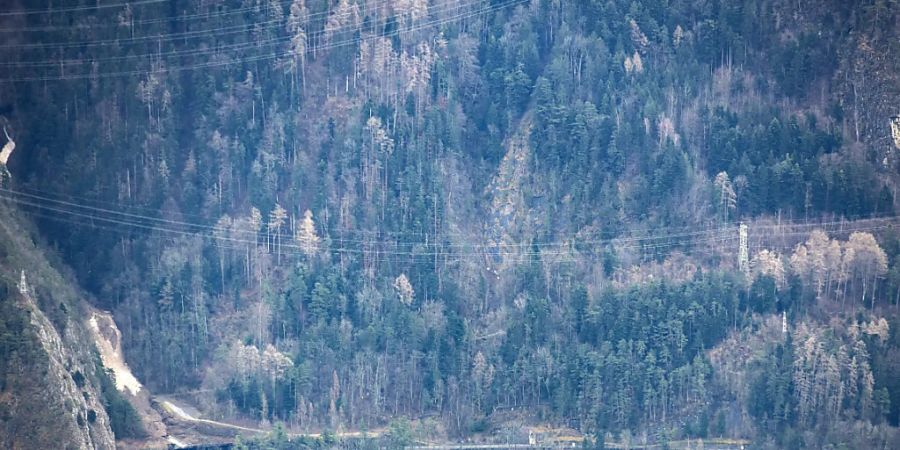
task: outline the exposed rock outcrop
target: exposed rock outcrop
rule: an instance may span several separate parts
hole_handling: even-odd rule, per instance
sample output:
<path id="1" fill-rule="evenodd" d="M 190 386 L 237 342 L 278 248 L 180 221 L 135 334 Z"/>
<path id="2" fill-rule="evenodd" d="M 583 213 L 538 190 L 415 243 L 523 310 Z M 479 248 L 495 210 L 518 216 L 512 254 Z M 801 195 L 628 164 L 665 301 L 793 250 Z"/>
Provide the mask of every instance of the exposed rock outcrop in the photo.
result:
<path id="1" fill-rule="evenodd" d="M 108 416 L 104 409 L 95 350 L 81 319 L 84 306 L 73 288 L 50 264 L 28 236 L 27 228 L 19 221 L 13 209 L 6 205 L 0 205 L 0 342 L 0 448 L 17 449 L 112 449 L 116 447 Z"/>

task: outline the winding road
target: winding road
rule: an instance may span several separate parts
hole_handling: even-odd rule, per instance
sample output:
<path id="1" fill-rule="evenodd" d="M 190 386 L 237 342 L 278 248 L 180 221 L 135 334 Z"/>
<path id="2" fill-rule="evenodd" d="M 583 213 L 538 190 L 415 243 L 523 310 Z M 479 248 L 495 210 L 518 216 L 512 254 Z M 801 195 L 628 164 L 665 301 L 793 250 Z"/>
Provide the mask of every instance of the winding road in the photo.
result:
<path id="1" fill-rule="evenodd" d="M 271 432 L 272 430 L 242 426 L 230 423 L 197 417 L 191 414 L 184 408 L 167 399 L 157 398 L 156 402 L 172 419 L 182 422 L 207 425 L 218 428 L 233 430 L 240 432 L 259 434 L 263 434 Z M 332 435 L 339 438 L 357 438 L 368 437 L 372 438 L 377 437 L 384 433 L 384 429 L 377 429 L 366 432 L 358 431 L 337 432 Z M 297 433 L 286 431 L 285 434 L 290 437 L 303 437 L 316 439 L 322 437 L 322 433 Z M 185 447 L 189 445 L 169 435 L 169 442 L 173 444 L 177 447 Z"/>
<path id="2" fill-rule="evenodd" d="M 568 442 L 558 442 L 538 444 L 474 444 L 452 443 L 430 443 L 407 447 L 412 450 L 479 450 L 502 449 L 570 449 L 581 445 L 580 440 L 570 438 Z M 241 426 L 234 424 L 196 417 L 180 406 L 167 399 L 157 398 L 157 404 L 174 419 L 183 422 L 204 424 L 216 427 L 250 433 L 267 433 L 271 430 Z M 678 449 L 684 449 L 693 448 L 702 441 L 704 448 L 711 450 L 742 450 L 752 442 L 747 440 L 718 438 L 701 440 L 682 440 L 669 442 L 669 448 Z M 334 433 L 334 437 L 345 438 L 378 437 L 385 433 L 385 429 L 378 429 L 367 432 L 355 431 Z M 620 449 L 656 449 L 663 448 L 662 444 L 627 444 L 612 442 L 606 442 L 607 448 Z M 322 438 L 322 433 L 299 433 L 285 432 L 290 437 Z M 169 435 L 168 440 L 178 448 L 189 446 L 183 442 Z"/>

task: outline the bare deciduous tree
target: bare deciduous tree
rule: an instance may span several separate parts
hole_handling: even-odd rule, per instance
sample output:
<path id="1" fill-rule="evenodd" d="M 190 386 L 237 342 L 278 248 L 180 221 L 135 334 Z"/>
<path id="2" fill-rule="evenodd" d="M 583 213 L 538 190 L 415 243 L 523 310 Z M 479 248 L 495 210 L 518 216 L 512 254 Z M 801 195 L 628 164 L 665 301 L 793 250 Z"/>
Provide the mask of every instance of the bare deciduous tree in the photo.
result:
<path id="1" fill-rule="evenodd" d="M 402 304 L 409 306 L 411 304 L 414 297 L 414 290 L 407 276 L 401 273 L 394 281 L 393 286 Z"/>
<path id="2" fill-rule="evenodd" d="M 308 209 L 304 212 L 304 216 L 297 230 L 295 238 L 302 251 L 307 255 L 312 256 L 318 251 L 319 239 L 318 235 L 316 233 L 312 212 Z"/>
<path id="3" fill-rule="evenodd" d="M 875 294 L 874 289 L 878 280 L 887 272 L 887 255 L 879 245 L 871 233 L 863 232 L 854 232 L 850 236 L 846 246 L 848 252 L 852 251 L 852 257 L 850 266 L 852 275 L 862 283 L 861 301 L 865 302 L 870 287 L 872 287 L 871 300 L 871 306 L 874 306 Z"/>
<path id="4" fill-rule="evenodd" d="M 285 223 L 288 216 L 286 211 L 280 204 L 276 203 L 275 208 L 270 213 L 268 224 L 268 232 L 269 236 L 274 236 L 275 244 L 277 247 L 277 252 L 280 259 L 280 239 L 281 229 Z"/>
<path id="5" fill-rule="evenodd" d="M 717 174 L 714 180 L 714 186 L 718 189 L 720 199 L 719 201 L 723 219 L 726 223 L 728 219 L 728 212 L 736 208 L 737 197 L 727 172 L 723 171 Z"/>
<path id="6" fill-rule="evenodd" d="M 786 281 L 785 270 L 781 255 L 775 252 L 764 249 L 755 255 L 751 263 L 754 277 L 765 276 L 771 276 L 775 280 L 777 288 L 784 288 Z"/>
<path id="7" fill-rule="evenodd" d="M 289 45 L 289 50 L 290 58 L 289 68 L 291 75 L 291 81 L 292 93 L 296 78 L 299 74 L 304 92 L 306 87 L 306 54 L 308 50 L 308 36 L 307 32 L 309 16 L 309 12 L 305 4 L 305 0 L 294 0 L 291 5 L 287 21 L 286 26 L 291 38 Z"/>

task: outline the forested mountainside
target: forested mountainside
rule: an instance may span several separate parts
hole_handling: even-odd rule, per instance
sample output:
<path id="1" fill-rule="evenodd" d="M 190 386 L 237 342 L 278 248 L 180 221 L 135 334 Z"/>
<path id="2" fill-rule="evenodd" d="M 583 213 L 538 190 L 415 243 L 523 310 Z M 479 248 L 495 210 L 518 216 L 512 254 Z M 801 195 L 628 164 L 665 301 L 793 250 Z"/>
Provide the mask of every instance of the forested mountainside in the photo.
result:
<path id="1" fill-rule="evenodd" d="M 570 427 L 603 443 L 724 437 L 746 439 L 758 448 L 897 448 L 900 444 L 900 238 L 897 190 L 900 176 L 900 5 L 894 0 L 588 0 L 227 0 L 63 1 L 11 0 L 0 9 L 0 114 L 15 148 L 0 196 L 35 219 L 49 251 L 71 266 L 77 279 L 118 322 L 128 363 L 153 393 L 191 393 L 196 405 L 217 419 L 283 424 L 293 431 L 372 429 L 406 417 L 451 441 L 520 424 Z M 4 386 L 3 397 L 23 395 Z"/>

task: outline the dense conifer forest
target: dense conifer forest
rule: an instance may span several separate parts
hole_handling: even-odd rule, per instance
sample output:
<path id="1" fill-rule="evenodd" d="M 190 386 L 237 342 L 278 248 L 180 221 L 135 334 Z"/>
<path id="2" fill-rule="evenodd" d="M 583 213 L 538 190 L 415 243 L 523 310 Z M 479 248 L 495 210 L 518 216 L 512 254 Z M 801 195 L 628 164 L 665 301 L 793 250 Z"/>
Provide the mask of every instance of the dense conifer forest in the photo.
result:
<path id="1" fill-rule="evenodd" d="M 499 435 L 517 427 L 567 428 L 587 437 L 586 445 L 720 438 L 746 440 L 752 448 L 897 448 L 900 444 L 900 118 L 900 4 L 895 0 L 740 0 L 226 0 L 62 1 L 12 0 L 0 8 L 0 119 L 15 147 L 0 189 L 0 201 L 35 223 L 34 242 L 84 290 L 94 307 L 114 313 L 128 365 L 153 395 L 180 395 L 215 419 L 276 428 L 268 440 L 244 439 L 240 447 L 288 446 L 285 432 L 385 429 L 385 446 Z M 104 378 L 116 437 L 140 437 L 141 427 L 121 417 L 135 415 Z M 0 325 L 0 337 L 18 334 L 24 319 L 12 312 Z M 0 359 L 19 353 L 0 340 Z M 327 444 L 294 440 L 301 447 Z"/>

